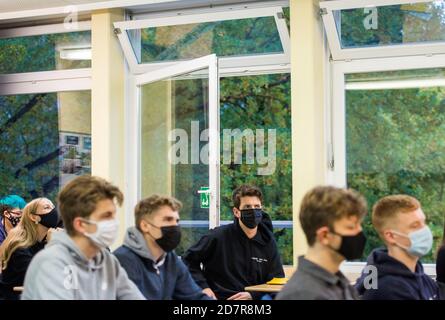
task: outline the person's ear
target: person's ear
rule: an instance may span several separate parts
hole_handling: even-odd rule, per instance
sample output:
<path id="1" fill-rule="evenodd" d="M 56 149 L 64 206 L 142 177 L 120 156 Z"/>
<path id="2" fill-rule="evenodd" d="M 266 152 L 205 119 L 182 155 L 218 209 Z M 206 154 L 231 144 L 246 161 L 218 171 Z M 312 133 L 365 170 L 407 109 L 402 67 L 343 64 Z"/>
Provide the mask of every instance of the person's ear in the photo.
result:
<path id="1" fill-rule="evenodd" d="M 6 210 L 4 210 L 2 215 L 5 217 L 9 217 L 9 212 Z"/>
<path id="2" fill-rule="evenodd" d="M 382 232 L 382 236 L 384 241 L 385 242 L 389 244 L 394 245 L 396 242 L 394 235 L 394 233 L 389 230 L 385 230 Z"/>
<path id="3" fill-rule="evenodd" d="M 233 206 L 232 212 L 233 210 L 233 213 L 236 218 L 240 218 L 241 214 L 240 210 L 238 208 L 234 207 Z"/>
<path id="4" fill-rule="evenodd" d="M 150 231 L 150 226 L 146 221 L 142 220 L 141 220 L 139 225 L 140 229 L 143 233 L 146 233 Z"/>
<path id="5" fill-rule="evenodd" d="M 316 232 L 316 240 L 320 243 L 324 245 L 328 245 L 330 240 L 329 237 L 329 228 L 326 226 L 319 228 Z"/>
<path id="6" fill-rule="evenodd" d="M 79 217 L 74 218 L 74 219 L 72 224 L 75 231 L 81 234 L 82 234 L 88 231 L 88 228 L 85 226 L 89 225 Z"/>
<path id="7" fill-rule="evenodd" d="M 29 215 L 32 222 L 36 224 L 37 224 L 41 221 L 41 217 L 38 215 L 33 214 Z"/>

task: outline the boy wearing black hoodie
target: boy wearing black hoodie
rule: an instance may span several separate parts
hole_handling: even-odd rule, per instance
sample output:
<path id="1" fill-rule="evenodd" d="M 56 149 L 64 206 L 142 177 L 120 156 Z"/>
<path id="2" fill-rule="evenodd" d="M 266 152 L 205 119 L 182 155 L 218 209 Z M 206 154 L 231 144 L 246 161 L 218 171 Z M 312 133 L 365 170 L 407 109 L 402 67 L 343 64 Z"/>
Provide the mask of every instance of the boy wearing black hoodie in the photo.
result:
<path id="1" fill-rule="evenodd" d="M 419 259 L 431 250 L 433 239 L 431 232 L 425 221 L 425 217 L 420 204 L 415 198 L 405 195 L 391 195 L 381 199 L 373 206 L 372 221 L 374 227 L 387 247 L 376 249 L 368 256 L 367 265 L 374 266 L 377 273 L 376 286 L 372 282 L 372 275 L 364 272 L 357 282 L 356 287 L 364 300 L 433 300 L 440 299 L 439 287 L 434 280 L 424 273 L 424 269 Z"/>
<path id="2" fill-rule="evenodd" d="M 263 194 L 259 188 L 246 185 L 242 185 L 233 192 L 232 198 L 234 205 L 233 209 L 234 223 L 213 229 L 186 252 L 183 258 L 193 277 L 200 287 L 209 295 L 219 299 L 238 300 L 260 299 L 263 294 L 256 292 L 245 292 L 244 287 L 265 283 L 275 277 L 285 277 L 273 233 L 271 221 L 267 214 L 262 211 Z"/>

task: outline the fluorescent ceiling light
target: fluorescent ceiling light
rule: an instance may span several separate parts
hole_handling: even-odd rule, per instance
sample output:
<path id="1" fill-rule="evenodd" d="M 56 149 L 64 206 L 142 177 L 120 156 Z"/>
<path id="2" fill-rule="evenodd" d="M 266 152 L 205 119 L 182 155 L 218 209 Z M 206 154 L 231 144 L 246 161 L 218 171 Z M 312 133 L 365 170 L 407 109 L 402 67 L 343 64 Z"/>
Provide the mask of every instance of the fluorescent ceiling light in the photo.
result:
<path id="1" fill-rule="evenodd" d="M 60 58 L 66 60 L 91 60 L 92 56 L 91 48 L 65 48 L 60 50 Z"/>

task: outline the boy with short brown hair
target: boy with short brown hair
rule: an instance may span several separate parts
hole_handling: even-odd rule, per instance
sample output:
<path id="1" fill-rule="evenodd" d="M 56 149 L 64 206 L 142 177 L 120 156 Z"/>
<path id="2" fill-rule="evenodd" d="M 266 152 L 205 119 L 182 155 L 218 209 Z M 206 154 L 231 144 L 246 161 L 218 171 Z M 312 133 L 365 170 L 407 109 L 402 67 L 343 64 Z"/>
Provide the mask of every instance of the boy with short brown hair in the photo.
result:
<path id="1" fill-rule="evenodd" d="M 88 176 L 81 176 L 68 183 L 61 191 L 58 198 L 59 210 L 65 225 L 66 230 L 55 233 L 47 246 L 34 257 L 27 271 L 24 284 L 23 300 L 140 300 L 144 298 L 136 286 L 128 277 L 126 272 L 120 265 L 118 260 L 108 250 L 118 236 L 118 224 L 115 201 L 122 205 L 123 195 L 118 188 L 100 177 Z"/>
<path id="2" fill-rule="evenodd" d="M 340 264 L 345 260 L 353 260 L 361 257 L 365 245 L 366 239 L 362 232 L 361 223 L 368 210 L 365 199 L 355 191 L 328 186 L 319 186 L 309 191 L 302 200 L 300 211 L 300 222 L 309 246 L 306 255 L 299 257 L 297 270 L 276 298 L 280 300 L 358 300 L 358 295 L 347 279 L 340 271 Z"/>

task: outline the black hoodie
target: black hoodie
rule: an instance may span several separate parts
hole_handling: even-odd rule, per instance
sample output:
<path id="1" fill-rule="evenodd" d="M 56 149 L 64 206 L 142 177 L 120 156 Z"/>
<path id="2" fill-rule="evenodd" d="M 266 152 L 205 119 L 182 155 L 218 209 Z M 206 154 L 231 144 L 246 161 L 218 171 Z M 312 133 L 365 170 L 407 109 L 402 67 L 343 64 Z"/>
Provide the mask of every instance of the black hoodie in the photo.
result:
<path id="1" fill-rule="evenodd" d="M 355 286 L 359 293 L 364 300 L 436 300 L 440 299 L 439 288 L 435 281 L 426 274 L 420 261 L 417 262 L 416 269 L 414 273 L 405 266 L 404 264 L 388 255 L 387 249 L 381 248 L 375 250 L 368 256 L 367 265 L 372 265 L 376 267 L 378 276 L 377 289 L 366 289 L 364 284 L 366 275 L 370 277 L 371 273 L 362 273 Z"/>
<path id="2" fill-rule="evenodd" d="M 218 299 L 225 299 L 239 292 L 243 292 L 245 287 L 264 283 L 275 277 L 285 277 L 275 240 L 272 231 L 272 224 L 268 215 L 264 213 L 263 220 L 258 226 L 258 232 L 252 239 L 248 238 L 241 228 L 237 219 L 231 224 L 212 229 L 184 254 L 183 260 L 188 267 L 194 279 L 201 288 L 211 288 Z M 251 291 L 252 299 L 259 299 L 263 294 Z M 201 262 L 203 267 L 201 271 Z"/>
<path id="3" fill-rule="evenodd" d="M 443 245 L 440 249 L 437 255 L 436 266 L 436 272 L 437 276 L 436 280 L 441 283 L 444 284 L 445 284 L 445 245 Z"/>

